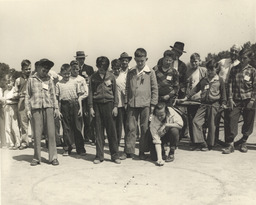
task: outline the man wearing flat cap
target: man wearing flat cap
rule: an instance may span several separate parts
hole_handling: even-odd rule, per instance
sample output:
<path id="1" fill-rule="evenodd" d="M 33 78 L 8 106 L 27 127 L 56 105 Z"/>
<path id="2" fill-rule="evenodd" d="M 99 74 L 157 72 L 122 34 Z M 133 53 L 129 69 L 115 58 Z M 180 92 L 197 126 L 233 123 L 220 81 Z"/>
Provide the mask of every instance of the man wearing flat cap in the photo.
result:
<path id="1" fill-rule="evenodd" d="M 83 112 L 84 130 L 84 138 L 85 142 L 89 142 L 91 139 L 91 143 L 94 144 L 95 142 L 95 130 L 94 119 L 90 117 L 89 110 L 88 102 L 87 98 L 82 101 L 83 107 Z M 78 63 L 79 69 L 79 75 L 85 78 L 87 85 L 89 84 L 89 78 L 94 72 L 93 67 L 84 63 L 85 59 L 88 56 L 86 55 L 85 55 L 84 51 L 77 51 L 75 56 L 76 60 L 71 62 L 73 65 L 77 63 Z"/>

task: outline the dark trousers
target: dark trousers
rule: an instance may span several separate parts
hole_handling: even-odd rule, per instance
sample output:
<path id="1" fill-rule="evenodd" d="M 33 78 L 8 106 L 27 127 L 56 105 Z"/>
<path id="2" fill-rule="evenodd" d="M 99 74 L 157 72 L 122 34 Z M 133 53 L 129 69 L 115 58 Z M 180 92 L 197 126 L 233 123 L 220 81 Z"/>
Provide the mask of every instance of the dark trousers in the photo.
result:
<path id="1" fill-rule="evenodd" d="M 95 142 L 95 119 L 90 116 L 90 113 L 88 104 L 88 100 L 87 97 L 84 101 L 83 99 L 83 113 L 84 129 L 84 137 L 85 141 L 87 141 L 92 140 L 90 141 Z"/>
<path id="2" fill-rule="evenodd" d="M 242 114 L 243 117 L 242 134 L 247 137 L 252 134 L 254 125 L 255 113 L 255 106 L 251 109 L 246 108 L 248 103 L 249 103 L 250 99 L 245 99 L 247 100 L 235 101 L 236 106 L 232 109 L 234 110 L 229 110 L 229 111 L 226 118 L 226 123 L 227 127 L 226 132 L 226 137 L 225 141 L 228 143 L 232 143 L 237 135 L 238 133 L 238 126 L 239 118 Z"/>
<path id="3" fill-rule="evenodd" d="M 63 137 L 64 143 L 63 148 L 66 152 L 70 147 L 74 148 L 74 144 L 76 148 L 76 150 L 77 154 L 85 153 L 84 142 L 83 137 L 81 132 L 82 128 L 82 118 L 78 117 L 79 105 L 78 101 L 76 100 L 61 100 L 61 112 L 63 116 L 62 122 L 63 132 Z"/>
<path id="4" fill-rule="evenodd" d="M 205 142 L 203 130 L 203 126 L 206 120 L 207 122 L 207 127 L 208 131 L 207 138 L 207 144 L 210 146 L 215 146 L 216 130 L 215 118 L 220 108 L 219 102 L 215 102 L 215 103 L 207 105 L 200 105 L 199 109 L 198 109 L 196 114 L 193 120 L 193 134 L 195 142 L 196 143 L 203 143 Z"/>
<path id="5" fill-rule="evenodd" d="M 44 108 L 40 109 L 32 110 L 32 116 L 31 123 L 33 131 L 34 139 L 34 159 L 35 159 L 40 162 L 41 160 L 41 139 L 43 132 L 44 131 L 47 135 L 49 142 L 48 146 L 49 152 L 49 162 L 51 162 L 55 159 L 57 159 L 57 153 L 55 135 L 55 130 L 54 117 L 53 108 Z"/>
<path id="6" fill-rule="evenodd" d="M 188 121 L 189 131 L 190 139 L 192 143 L 195 143 L 193 133 L 193 125 L 192 123 L 198 109 L 199 109 L 200 105 L 189 105 L 187 108 L 187 115 Z"/>
<path id="7" fill-rule="evenodd" d="M 127 133 L 125 141 L 125 150 L 124 148 L 125 153 L 130 154 L 134 154 L 135 152 L 135 147 L 137 135 L 137 131 L 138 119 L 140 115 L 140 125 L 141 133 L 139 145 L 139 151 L 141 152 L 145 152 L 149 151 L 149 147 L 147 145 L 145 136 L 146 132 L 148 129 L 150 108 L 148 107 L 144 107 L 138 108 L 128 107 L 127 121 L 126 125 L 126 129 Z"/>
<path id="8" fill-rule="evenodd" d="M 103 160 L 104 160 L 104 127 L 106 130 L 107 136 L 109 144 L 109 148 L 111 156 L 111 159 L 114 160 L 118 158 L 118 147 L 117 136 L 116 132 L 115 121 L 112 113 L 114 106 L 113 107 L 113 102 L 109 102 L 105 103 L 94 103 L 95 120 L 96 130 L 96 159 Z"/>
<path id="9" fill-rule="evenodd" d="M 120 145 L 121 138 L 122 136 L 122 131 L 124 127 L 125 136 L 126 134 L 125 130 L 126 120 L 126 112 L 124 107 L 119 107 L 118 110 L 118 114 L 116 118 L 116 129 L 117 133 L 118 145 Z"/>
<path id="10" fill-rule="evenodd" d="M 161 138 L 162 156 L 166 155 L 165 154 L 164 146 L 166 145 L 170 147 L 170 153 L 167 154 L 174 154 L 175 150 L 177 146 L 178 140 L 179 142 L 179 138 L 180 130 L 177 128 L 169 128 L 166 134 L 162 137 Z M 147 137 L 145 138 L 149 138 L 150 146 L 150 155 L 152 160 L 155 161 L 157 160 L 157 156 L 155 148 L 155 144 L 153 144 L 153 141 L 152 136 L 150 130 L 148 130 L 146 134 Z"/>

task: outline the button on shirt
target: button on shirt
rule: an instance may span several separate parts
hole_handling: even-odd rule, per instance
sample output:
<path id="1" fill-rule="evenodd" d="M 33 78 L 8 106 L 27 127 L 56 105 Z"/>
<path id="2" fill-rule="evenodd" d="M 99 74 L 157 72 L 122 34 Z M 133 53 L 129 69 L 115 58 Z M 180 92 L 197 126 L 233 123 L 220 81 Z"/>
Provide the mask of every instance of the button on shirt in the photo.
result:
<path id="1" fill-rule="evenodd" d="M 26 108 L 30 111 L 35 109 L 50 108 L 58 108 L 58 105 L 55 94 L 54 84 L 50 77 L 43 81 L 35 74 L 28 79 L 26 92 L 25 99 L 25 104 Z"/>
<path id="2" fill-rule="evenodd" d="M 230 73 L 229 82 L 229 97 L 234 99 L 232 100 L 241 100 L 250 99 L 255 100 L 256 96 L 256 72 L 255 68 L 250 65 L 248 65 L 244 68 L 241 67 L 241 63 L 231 69 Z"/>

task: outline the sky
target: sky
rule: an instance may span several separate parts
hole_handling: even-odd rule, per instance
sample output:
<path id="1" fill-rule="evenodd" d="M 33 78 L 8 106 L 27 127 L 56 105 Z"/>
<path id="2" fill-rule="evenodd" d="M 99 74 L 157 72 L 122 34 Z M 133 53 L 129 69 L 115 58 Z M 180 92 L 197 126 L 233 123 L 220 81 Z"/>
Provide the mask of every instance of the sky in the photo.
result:
<path id="1" fill-rule="evenodd" d="M 12 68 L 20 70 L 20 64 L 23 59 L 28 59 L 34 64 L 38 60 L 46 57 L 55 63 L 53 70 L 58 72 L 62 64 L 67 63 L 74 59 L 76 52 L 82 50 L 87 56 L 86 63 L 96 68 L 96 58 L 100 56 L 106 56 L 111 60 L 118 58 L 122 52 L 127 52 L 130 56 L 134 56 L 134 51 L 141 46 L 148 51 L 148 66 L 153 67 L 162 56 L 164 51 L 174 45 L 175 41 L 185 42 L 185 53 L 180 57 L 187 64 L 191 54 L 198 51 L 203 61 L 208 53 L 217 53 L 224 50 L 228 50 L 235 43 L 241 45 L 247 41 L 256 42 L 256 15 L 256 5 L 255 0 L 0 0 L 0 62 L 6 63 Z M 132 60 L 130 65 L 134 66 L 136 61 Z"/>

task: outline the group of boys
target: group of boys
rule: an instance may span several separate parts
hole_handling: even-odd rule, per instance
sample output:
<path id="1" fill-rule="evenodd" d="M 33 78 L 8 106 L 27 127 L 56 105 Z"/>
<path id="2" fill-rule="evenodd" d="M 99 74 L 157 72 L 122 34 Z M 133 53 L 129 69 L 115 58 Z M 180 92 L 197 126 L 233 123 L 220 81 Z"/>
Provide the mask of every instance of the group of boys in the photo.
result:
<path id="1" fill-rule="evenodd" d="M 84 63 L 86 56 L 83 51 L 77 51 L 75 59 L 68 64 L 62 64 L 60 72 L 60 80 L 53 79 L 53 75 L 49 75 L 54 63 L 47 59 L 42 59 L 36 63 L 36 72 L 30 76 L 31 68 L 31 63 L 26 60 L 22 62 L 23 75 L 15 81 L 16 98 L 19 102 L 18 107 L 20 118 L 25 125 L 21 124 L 21 142 L 15 146 L 24 149 L 28 146 L 27 127 L 30 119 L 34 141 L 34 157 L 30 165 L 34 166 L 41 163 L 40 145 L 42 133 L 47 134 L 49 154 L 49 162 L 55 165 L 59 164 L 57 157 L 55 130 L 57 121 L 53 118 L 60 118 L 62 122 L 63 134 L 63 156 L 69 156 L 75 148 L 78 155 L 86 155 L 84 142 L 89 140 L 96 145 L 96 156 L 93 162 L 98 164 L 104 161 L 104 152 L 105 138 L 107 137 L 112 161 L 118 164 L 123 160 L 134 157 L 138 130 L 140 127 L 139 150 L 139 157 L 142 161 L 147 158 L 146 152 L 150 151 L 152 159 L 160 166 L 167 162 L 173 161 L 176 147 L 181 135 L 188 135 L 184 125 L 188 123 L 190 138 L 196 149 L 204 151 L 211 150 L 216 143 L 216 116 L 220 109 L 225 109 L 225 139 L 228 145 L 223 151 L 224 155 L 234 152 L 234 146 L 240 144 L 240 151 L 247 152 L 246 141 L 253 130 L 255 114 L 256 80 L 256 70 L 249 64 L 252 53 L 248 48 L 240 51 L 238 46 L 234 45 L 230 51 L 230 59 L 223 60 L 217 63 L 212 60 L 206 63 L 206 68 L 200 66 L 200 55 L 197 53 L 191 54 L 189 68 L 179 58 L 184 52 L 184 43 L 176 41 L 171 50 L 166 51 L 153 69 L 147 65 L 147 51 L 139 47 L 134 54 L 135 66 L 130 69 L 129 64 L 132 58 L 125 52 L 121 54 L 119 59 L 114 59 L 111 63 L 112 70 L 109 69 L 110 61 L 106 56 L 99 56 L 96 61 L 97 72 Z M 234 139 L 237 134 L 237 125 L 242 109 L 244 124 L 242 128 L 243 138 L 234 145 Z M 200 102 L 196 104 L 191 103 L 187 107 L 187 119 L 184 115 L 185 108 L 182 104 L 188 100 Z M 120 140 L 124 132 L 124 151 L 120 156 L 119 151 Z M 205 137 L 204 128 L 205 121 L 207 123 L 208 133 Z M 178 108 L 174 104 L 179 101 L 175 99 L 181 99 Z M 241 62 L 237 61 L 239 56 Z"/>

